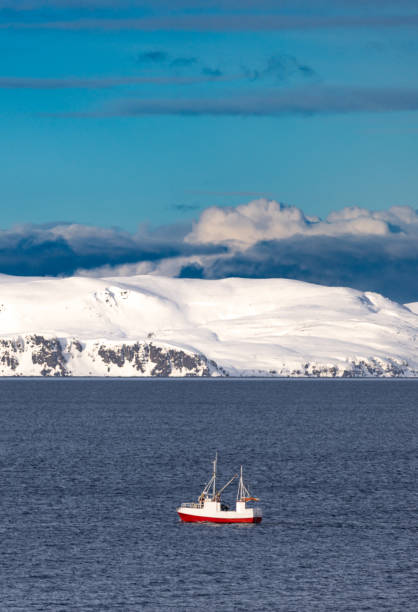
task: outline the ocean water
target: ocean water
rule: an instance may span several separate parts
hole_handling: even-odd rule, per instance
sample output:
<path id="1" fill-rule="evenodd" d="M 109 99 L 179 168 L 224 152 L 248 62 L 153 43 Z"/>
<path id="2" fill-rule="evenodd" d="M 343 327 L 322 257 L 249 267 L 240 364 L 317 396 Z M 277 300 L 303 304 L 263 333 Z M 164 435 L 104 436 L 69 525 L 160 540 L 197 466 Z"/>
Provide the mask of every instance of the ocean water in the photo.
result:
<path id="1" fill-rule="evenodd" d="M 64 611 L 199 610 L 362 611 L 416 611 L 418 598 L 418 495 L 417 491 L 418 437 L 418 381 L 230 380 L 0 380 L 0 611 Z M 175 510 L 182 501 L 194 501 L 209 476 L 215 449 L 219 452 L 219 479 L 226 481 L 242 464 L 251 491 L 261 498 L 264 516 L 261 525 L 181 524 Z M 229 500 L 236 494 L 232 485 Z"/>

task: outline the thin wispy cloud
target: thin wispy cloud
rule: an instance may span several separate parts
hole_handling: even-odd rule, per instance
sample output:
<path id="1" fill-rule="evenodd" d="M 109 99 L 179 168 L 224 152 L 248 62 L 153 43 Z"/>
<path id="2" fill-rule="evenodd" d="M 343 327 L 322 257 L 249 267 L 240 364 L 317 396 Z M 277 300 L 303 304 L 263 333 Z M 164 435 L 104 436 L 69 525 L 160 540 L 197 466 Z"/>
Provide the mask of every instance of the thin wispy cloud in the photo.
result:
<path id="1" fill-rule="evenodd" d="M 138 18 L 83 18 L 48 20 L 21 21 L 17 20 L 0 23 L 0 30 L 23 30 L 94 31 L 141 31 L 154 32 L 159 31 L 224 32 L 307 30 L 334 28 L 390 28 L 401 27 L 416 28 L 418 24 L 418 13 L 409 14 L 341 15 L 326 16 L 322 15 L 298 15 L 255 13 L 229 14 L 223 13 L 217 14 L 210 13 L 197 15 L 189 14 L 167 15 Z"/>
<path id="2" fill-rule="evenodd" d="M 209 80 L 218 79 L 225 74 L 218 68 L 212 68 L 206 65 L 200 58 L 193 56 L 174 56 L 163 50 L 153 50 L 151 51 L 141 52 L 137 57 L 137 62 L 141 67 L 148 68 L 156 68 L 165 69 L 167 72 L 172 71 L 178 74 L 184 74 L 188 72 L 196 73 L 196 69 Z M 245 75 L 234 74 L 229 77 L 233 80 L 246 77 Z"/>
<path id="3" fill-rule="evenodd" d="M 204 66 L 201 71 L 202 74 L 206 76 L 213 77 L 220 77 L 224 74 L 223 73 L 219 68 L 213 68 L 206 66 Z"/>
<path id="4" fill-rule="evenodd" d="M 265 63 L 253 68 L 248 66 L 239 71 L 237 70 L 229 74 L 217 67 L 207 66 L 204 61 L 196 57 L 178 56 L 171 56 L 168 52 L 160 50 L 141 52 L 137 58 L 137 62 L 141 67 L 158 68 L 157 74 L 147 71 L 146 76 L 103 76 L 79 77 L 75 76 L 61 77 L 22 77 L 0 76 L 0 89 L 42 89 L 46 90 L 73 89 L 105 89 L 121 87 L 144 85 L 190 85 L 220 81 L 224 82 L 243 81 L 247 80 L 251 82 L 260 81 L 271 78 L 281 80 L 289 79 L 296 75 L 310 76 L 315 74 L 314 70 L 299 63 L 295 58 L 286 55 L 278 56 L 271 56 Z"/>
<path id="5" fill-rule="evenodd" d="M 139 8 L 166 9 L 177 10 L 198 8 L 203 9 L 216 9 L 220 10 L 249 9 L 267 10 L 312 7 L 312 0 L 0 0 L 0 8 L 13 9 L 17 11 L 30 11 L 47 8 L 58 9 L 129 8 Z M 350 7 L 373 8 L 381 6 L 413 8 L 417 5 L 415 0 L 315 0 L 315 6 L 319 11 L 325 7 Z"/>
<path id="6" fill-rule="evenodd" d="M 197 64 L 198 63 L 198 59 L 194 57 L 175 57 L 170 63 L 170 68 L 188 68 Z"/>
<path id="7" fill-rule="evenodd" d="M 264 65 L 255 68 L 247 66 L 242 67 L 244 74 L 250 81 L 257 81 L 262 79 L 271 78 L 275 79 L 279 81 L 283 81 L 295 76 L 301 76 L 304 78 L 308 78 L 316 76 L 315 70 L 306 64 L 301 64 L 296 57 L 286 54 L 277 54 L 269 57 Z"/>
<path id="8" fill-rule="evenodd" d="M 137 58 L 137 63 L 142 64 L 160 64 L 166 62 L 169 56 L 165 51 L 157 50 L 153 51 L 148 51 L 140 53 Z"/>
<path id="9" fill-rule="evenodd" d="M 319 114 L 334 114 L 368 112 L 375 113 L 418 110 L 418 89 L 328 87 L 316 86 L 308 88 L 293 88 L 277 92 L 277 90 L 265 92 L 261 95 L 226 96 L 222 98 L 148 99 L 129 98 L 113 101 L 101 109 L 89 112 L 56 114 L 57 117 L 101 117 L 161 115 L 197 116 L 201 115 L 216 116 L 278 116 L 290 114 L 308 115 Z"/>
<path id="10" fill-rule="evenodd" d="M 187 213 L 190 212 L 198 210 L 202 207 L 196 204 L 176 204 L 171 207 L 178 211 Z"/>
<path id="11" fill-rule="evenodd" d="M 243 198 L 252 197 L 265 198 L 269 199 L 273 199 L 273 195 L 260 192 L 242 191 L 225 191 L 203 190 L 186 190 L 186 193 L 193 194 L 216 196 L 229 197 L 245 197 Z"/>
<path id="12" fill-rule="evenodd" d="M 266 63 L 255 68 L 247 67 L 229 74 L 218 68 L 206 66 L 203 61 L 195 57 L 172 57 L 166 51 L 146 51 L 138 55 L 138 64 L 154 67 L 156 66 L 165 68 L 165 74 L 141 76 L 132 75 L 128 76 L 76 77 L 77 76 L 47 78 L 41 77 L 0 77 L 0 89 L 101 89 L 140 85 L 181 85 L 196 84 L 217 81 L 231 81 L 248 80 L 252 82 L 259 81 L 272 77 L 279 80 L 284 80 L 298 74 L 305 76 L 315 75 L 315 71 L 311 68 L 300 64 L 297 59 L 287 55 L 273 56 L 267 59 Z"/>
<path id="13" fill-rule="evenodd" d="M 121 77 L 94 77 L 82 78 L 76 77 L 54 78 L 14 77 L 0 77 L 0 89 L 43 89 L 47 90 L 64 89 L 103 89 L 127 86 L 144 85 L 188 85 L 208 82 L 213 80 L 213 75 L 207 76 L 173 76 L 139 77 L 135 76 Z"/>

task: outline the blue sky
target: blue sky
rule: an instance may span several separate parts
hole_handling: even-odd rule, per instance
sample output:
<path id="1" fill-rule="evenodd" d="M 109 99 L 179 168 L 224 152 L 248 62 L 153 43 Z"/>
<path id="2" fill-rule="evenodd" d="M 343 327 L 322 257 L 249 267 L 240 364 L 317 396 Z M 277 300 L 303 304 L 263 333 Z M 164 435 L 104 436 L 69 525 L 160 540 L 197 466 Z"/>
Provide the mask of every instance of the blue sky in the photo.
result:
<path id="1" fill-rule="evenodd" d="M 402 204 L 417 207 L 418 109 L 418 8 L 415 2 L 222 2 L 150 2 L 0 0 L 0 143 L 3 229 L 19 223 L 67 221 L 136 230 L 139 223 L 163 224 L 195 216 L 208 205 L 236 205 L 259 193 L 302 208 L 308 214 L 324 215 L 343 206 L 358 205 L 373 209 Z M 328 99 L 337 89 L 340 101 L 368 93 L 361 109 L 328 107 Z M 273 116 L 264 106 L 270 99 L 290 97 L 290 105 Z M 297 104 L 311 95 L 319 96 L 319 102 L 300 111 Z M 368 104 L 375 91 L 383 102 L 383 111 Z M 143 105 L 162 104 L 162 114 L 149 114 Z M 270 19 L 277 29 L 267 30 L 258 19 Z M 184 103 L 197 113 L 182 115 Z M 151 32 L 145 20 L 153 20 Z M 213 103 L 220 107 L 213 116 Z M 403 104 L 406 93 L 412 99 Z"/>
<path id="2" fill-rule="evenodd" d="M 418 2 L 414 0 L 79 0 L 0 0 L 0 183 L 1 187 L 0 272 L 15 274 L 46 274 L 151 272 L 217 278 L 228 275 L 277 276 L 377 290 L 402 301 L 418 301 L 418 202 Z M 237 223 L 242 235 L 230 224 L 226 235 L 222 222 Z M 268 199 L 290 206 L 269 205 Z"/>

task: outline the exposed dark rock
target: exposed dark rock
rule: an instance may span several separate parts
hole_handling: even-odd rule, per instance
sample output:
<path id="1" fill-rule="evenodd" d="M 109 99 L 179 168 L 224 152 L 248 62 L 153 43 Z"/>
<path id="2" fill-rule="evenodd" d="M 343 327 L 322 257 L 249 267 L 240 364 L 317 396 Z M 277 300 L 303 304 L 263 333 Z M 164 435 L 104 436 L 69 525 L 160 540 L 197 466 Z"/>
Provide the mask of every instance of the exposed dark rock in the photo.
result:
<path id="1" fill-rule="evenodd" d="M 23 346 L 19 340 L 9 339 L 0 339 L 0 362 L 3 367 L 9 368 L 13 373 L 19 365 L 19 362 L 17 358 L 17 354 L 23 352 Z"/>
<path id="2" fill-rule="evenodd" d="M 29 336 L 29 340 L 34 346 L 32 353 L 32 363 L 42 365 L 43 367 L 41 371 L 42 376 L 48 376 L 54 369 L 54 375 L 59 376 L 64 376 L 67 374 L 65 360 L 62 350 L 61 344 L 57 338 L 46 338 L 43 336 L 37 335 Z"/>
<path id="3" fill-rule="evenodd" d="M 113 364 L 121 368 L 128 362 L 138 371 L 145 372 L 145 365 L 149 363 L 154 364 L 151 372 L 151 376 L 168 377 L 176 370 L 185 370 L 185 376 L 210 376 L 210 370 L 208 360 L 203 356 L 199 354 L 190 354 L 178 349 L 174 349 L 157 346 L 151 343 L 136 343 L 132 345 L 124 344 L 120 346 L 109 348 L 103 345 L 98 348 L 98 354 L 105 364 Z M 213 369 L 217 370 L 216 363 L 211 362 Z"/>
<path id="4" fill-rule="evenodd" d="M 145 371 L 143 366 L 144 358 L 143 351 L 141 350 L 143 346 L 138 343 L 131 345 L 124 344 L 121 346 L 112 348 L 108 348 L 102 345 L 98 348 L 98 354 L 105 364 L 114 364 L 119 367 L 123 367 L 126 361 L 127 362 L 131 363 L 136 370 L 143 372 Z"/>
<path id="5" fill-rule="evenodd" d="M 167 349 L 150 344 L 149 347 L 150 353 L 150 361 L 156 364 L 151 372 L 152 376 L 161 376 L 165 377 L 171 375 L 173 367 L 178 370 L 187 370 L 186 376 L 210 376 L 210 372 L 207 359 L 201 355 L 197 354 L 188 354 L 181 350 Z"/>
<path id="6" fill-rule="evenodd" d="M 0 361 L 2 365 L 9 367 L 12 371 L 16 370 L 16 369 L 19 364 L 19 363 L 16 357 L 12 355 L 7 351 L 1 355 Z"/>
<path id="7" fill-rule="evenodd" d="M 336 366 L 328 366 L 314 365 L 307 363 L 304 364 L 304 371 L 297 369 L 290 372 L 291 376 L 302 375 L 306 377 L 340 377 L 344 378 L 375 377 L 386 377 L 390 376 L 397 377 L 416 375 L 416 373 L 410 371 L 406 362 L 397 363 L 393 360 L 389 360 L 384 364 L 373 358 L 367 360 L 351 361 L 349 365 L 345 369 L 341 370 Z"/>
<path id="8" fill-rule="evenodd" d="M 70 345 L 70 350 L 74 347 L 78 352 L 82 352 L 83 348 L 81 342 L 77 340 L 72 340 L 71 344 Z"/>
<path id="9" fill-rule="evenodd" d="M 221 376 L 229 376 L 229 373 L 215 362 L 207 359 L 204 355 L 154 343 L 150 341 L 118 344 L 91 344 L 84 345 L 77 339 L 69 339 L 62 342 L 56 337 L 50 338 L 37 334 L 24 337 L 0 338 L 0 375 L 27 375 L 33 372 L 25 372 L 20 356 L 25 351 L 34 364 L 41 366 L 35 370 L 43 376 L 69 376 L 73 374 L 71 366 L 77 359 L 76 353 L 86 352 L 85 356 L 91 363 L 100 362 L 106 365 L 108 375 L 117 375 L 118 370 L 124 375 L 137 372 L 139 376 L 146 374 L 158 377 L 167 377 L 175 375 L 190 376 L 210 376 L 214 373 Z M 387 359 L 383 361 L 375 358 L 348 361 L 344 367 L 307 362 L 290 371 L 285 364 L 269 371 L 252 371 L 250 362 L 248 373 L 252 375 L 267 375 L 283 377 L 295 376 L 344 378 L 365 377 L 393 377 L 418 376 L 418 372 L 410 368 L 406 361 Z"/>

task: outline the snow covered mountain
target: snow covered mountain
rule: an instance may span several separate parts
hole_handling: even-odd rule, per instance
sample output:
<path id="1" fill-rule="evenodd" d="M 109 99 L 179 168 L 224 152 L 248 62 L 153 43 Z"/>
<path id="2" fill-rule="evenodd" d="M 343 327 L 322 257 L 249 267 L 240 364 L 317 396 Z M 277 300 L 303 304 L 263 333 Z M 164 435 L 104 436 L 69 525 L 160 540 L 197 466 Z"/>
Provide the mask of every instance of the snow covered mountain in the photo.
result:
<path id="1" fill-rule="evenodd" d="M 268 376 L 418 376 L 418 304 L 400 305 L 378 294 L 343 288 L 332 288 L 284 279 L 257 280 L 232 278 L 212 281 L 146 276 L 107 278 L 29 278 L 0 276 L 0 375 L 111 376 L 208 376 L 213 375 Z"/>

